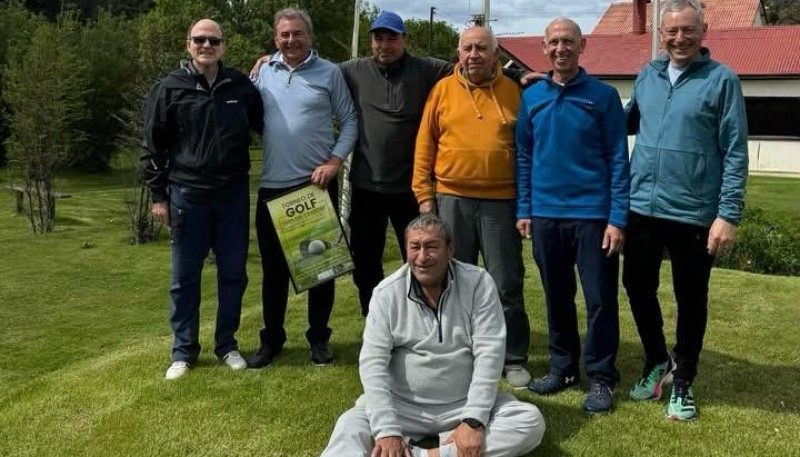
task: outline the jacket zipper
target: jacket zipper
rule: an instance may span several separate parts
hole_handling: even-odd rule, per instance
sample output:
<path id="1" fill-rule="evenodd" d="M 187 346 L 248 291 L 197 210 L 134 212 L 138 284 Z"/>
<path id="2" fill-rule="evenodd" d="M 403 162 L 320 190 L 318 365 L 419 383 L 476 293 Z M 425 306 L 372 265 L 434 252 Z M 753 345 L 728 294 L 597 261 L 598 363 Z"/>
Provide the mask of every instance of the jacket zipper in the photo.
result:
<path id="1" fill-rule="evenodd" d="M 213 115 L 214 135 L 214 142 L 217 155 L 221 157 L 221 146 L 219 137 L 218 124 L 216 117 L 217 111 L 217 106 L 215 94 L 218 88 L 227 84 L 233 81 L 229 78 L 225 78 L 217 84 L 210 88 L 209 94 L 213 108 L 212 111 Z"/>
<path id="2" fill-rule="evenodd" d="M 449 292 L 449 284 L 448 288 L 444 290 L 440 296 L 436 309 L 433 309 L 429 306 L 423 301 L 418 300 L 409 294 L 409 298 L 414 301 L 420 306 L 432 312 L 434 317 L 436 321 L 436 325 L 438 336 L 438 342 L 441 343 L 443 342 L 443 335 L 442 330 L 441 317 L 443 310 L 444 299 Z"/>
<path id="3" fill-rule="evenodd" d="M 662 143 L 664 136 L 665 121 L 670 109 L 674 87 L 667 76 L 667 82 L 669 85 L 668 97 L 663 110 L 659 125 L 659 133 L 653 167 L 653 188 L 650 199 L 650 215 L 651 217 L 655 215 L 656 200 L 657 192 L 658 179 L 660 168 L 660 157 L 662 150 Z M 664 77 L 659 72 L 659 77 Z"/>

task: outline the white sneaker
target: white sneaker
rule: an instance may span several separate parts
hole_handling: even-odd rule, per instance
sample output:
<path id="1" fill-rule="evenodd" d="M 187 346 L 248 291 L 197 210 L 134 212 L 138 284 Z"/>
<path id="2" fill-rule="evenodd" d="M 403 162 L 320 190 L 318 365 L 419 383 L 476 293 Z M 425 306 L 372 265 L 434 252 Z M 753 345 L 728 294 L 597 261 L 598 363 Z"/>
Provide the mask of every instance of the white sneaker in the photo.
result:
<path id="1" fill-rule="evenodd" d="M 233 350 L 228 353 L 222 358 L 223 362 L 227 365 L 233 370 L 242 370 L 247 368 L 247 362 L 237 350 Z"/>
<path id="2" fill-rule="evenodd" d="M 504 367 L 503 373 L 509 385 L 510 386 L 515 389 L 521 389 L 527 387 L 531 380 L 531 376 L 527 369 L 521 364 L 509 364 Z"/>
<path id="3" fill-rule="evenodd" d="M 170 380 L 176 380 L 182 377 L 187 373 L 190 368 L 190 364 L 185 361 L 174 361 L 170 366 L 166 372 L 165 379 Z"/>

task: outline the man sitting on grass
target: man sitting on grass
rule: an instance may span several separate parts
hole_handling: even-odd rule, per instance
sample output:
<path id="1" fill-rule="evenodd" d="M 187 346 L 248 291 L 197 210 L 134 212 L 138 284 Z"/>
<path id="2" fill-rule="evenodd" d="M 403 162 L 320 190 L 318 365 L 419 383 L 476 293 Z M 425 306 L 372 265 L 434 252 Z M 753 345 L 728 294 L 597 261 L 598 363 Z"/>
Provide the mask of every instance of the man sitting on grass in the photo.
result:
<path id="1" fill-rule="evenodd" d="M 364 393 L 353 408 L 343 414 L 337 423 L 323 457 L 344 456 L 416 457 L 457 456 L 512 457 L 528 453 L 540 443 L 545 429 L 544 419 L 537 408 L 498 390 L 505 354 L 506 329 L 503 312 L 496 286 L 486 270 L 453 259 L 454 247 L 449 228 L 435 215 L 427 214 L 414 218 L 405 231 L 407 264 L 379 284 L 373 292 L 364 332 L 359 367 Z M 414 445 L 417 440 L 438 435 L 440 447 L 428 450 Z"/>

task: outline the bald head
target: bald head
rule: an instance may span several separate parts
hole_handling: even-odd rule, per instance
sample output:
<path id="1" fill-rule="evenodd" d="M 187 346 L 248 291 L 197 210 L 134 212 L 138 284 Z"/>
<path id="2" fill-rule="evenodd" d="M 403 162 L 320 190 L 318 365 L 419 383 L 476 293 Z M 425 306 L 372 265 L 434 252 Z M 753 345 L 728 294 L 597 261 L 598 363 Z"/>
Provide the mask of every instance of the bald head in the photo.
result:
<path id="1" fill-rule="evenodd" d="M 579 41 L 582 37 L 582 32 L 579 25 L 574 21 L 568 18 L 557 18 L 550 22 L 546 28 L 545 33 L 545 41 L 550 36 L 551 30 L 557 27 L 562 29 L 566 29 L 570 31 L 572 35 L 576 36 Z"/>
<path id="2" fill-rule="evenodd" d="M 482 27 L 473 27 L 464 31 L 460 36 L 458 52 L 459 62 L 462 68 L 462 73 L 474 84 L 480 85 L 492 79 L 494 66 L 496 61 L 497 51 L 497 40 L 489 29 Z"/>
<path id="3" fill-rule="evenodd" d="M 579 58 L 584 49 L 586 41 L 582 36 L 580 28 L 575 21 L 565 18 L 558 18 L 547 26 L 542 44 L 544 54 L 551 63 L 553 71 L 553 80 L 558 83 L 564 84 L 579 74 Z"/>
<path id="4" fill-rule="evenodd" d="M 224 53 L 225 49 L 224 36 L 221 28 L 217 22 L 209 19 L 202 19 L 192 24 L 189 29 L 187 39 L 187 50 L 192 58 L 192 62 L 196 69 L 207 75 L 215 75 L 218 62 Z"/>
<path id="5" fill-rule="evenodd" d="M 459 50 L 466 37 L 467 41 L 468 40 L 477 38 L 486 42 L 489 43 L 490 47 L 489 52 L 496 53 L 498 46 L 498 42 L 492 31 L 482 26 L 475 26 L 466 29 L 461 34 L 459 38 Z"/>
<path id="6" fill-rule="evenodd" d="M 218 36 L 224 39 L 224 34 L 222 30 L 220 25 L 215 21 L 210 19 L 200 19 L 191 24 L 187 32 L 187 38 L 194 36 L 194 28 L 200 28 L 204 30 L 212 30 L 212 29 L 218 33 L 217 37 Z"/>

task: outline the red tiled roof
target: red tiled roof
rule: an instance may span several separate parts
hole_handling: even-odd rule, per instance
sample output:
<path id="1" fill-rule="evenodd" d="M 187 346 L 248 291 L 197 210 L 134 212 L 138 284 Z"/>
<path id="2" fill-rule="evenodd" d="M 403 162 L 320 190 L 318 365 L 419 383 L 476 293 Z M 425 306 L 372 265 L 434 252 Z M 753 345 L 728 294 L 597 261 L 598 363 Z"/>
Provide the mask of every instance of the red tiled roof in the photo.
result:
<path id="1" fill-rule="evenodd" d="M 740 76 L 800 76 L 800 26 L 770 26 L 709 31 L 703 44 L 711 50 L 712 58 L 727 65 Z M 581 66 L 590 74 L 597 76 L 636 76 L 644 64 L 650 60 L 651 50 L 651 34 L 597 35 L 587 35 L 587 45 L 580 61 Z M 527 37 L 498 37 L 499 45 L 510 58 L 530 69 L 544 70 L 552 67 L 541 49 L 542 36 Z"/>
<path id="2" fill-rule="evenodd" d="M 705 21 L 709 26 L 709 30 L 716 30 L 736 28 L 752 27 L 759 11 L 760 0 L 702 0 Z M 592 35 L 618 35 L 632 32 L 633 3 L 628 1 L 620 3 L 612 3 L 592 31 Z M 652 2 L 647 4 L 647 32 L 651 31 Z"/>

